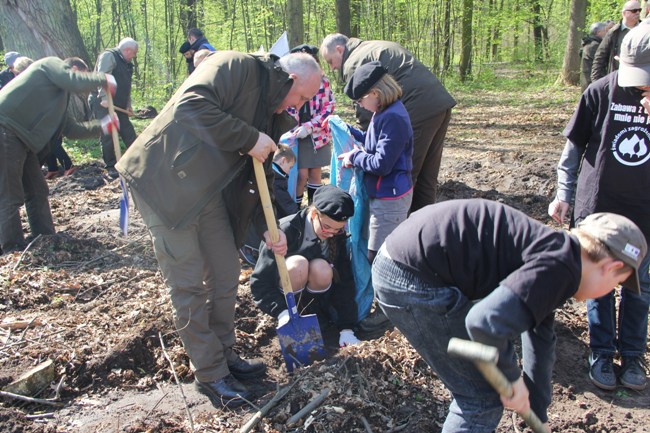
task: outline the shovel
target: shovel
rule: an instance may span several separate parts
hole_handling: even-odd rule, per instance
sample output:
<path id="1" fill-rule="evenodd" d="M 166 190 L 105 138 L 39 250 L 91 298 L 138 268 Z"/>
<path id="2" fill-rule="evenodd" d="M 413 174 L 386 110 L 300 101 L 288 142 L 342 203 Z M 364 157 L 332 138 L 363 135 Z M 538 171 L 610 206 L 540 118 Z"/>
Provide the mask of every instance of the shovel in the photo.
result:
<path id="1" fill-rule="evenodd" d="M 496 364 L 498 360 L 498 350 L 494 347 L 471 341 L 455 338 L 451 338 L 448 345 L 448 352 L 450 355 L 466 359 L 472 361 L 483 375 L 488 383 L 501 395 L 510 398 L 513 393 L 512 385 L 505 376 L 498 368 Z M 529 427 L 536 433 L 550 433 L 546 427 L 533 411 L 530 408 L 525 411 L 519 413 Z"/>
<path id="2" fill-rule="evenodd" d="M 123 235 L 127 236 L 128 232 L 129 210 L 129 200 L 127 187 L 121 175 L 120 177 L 120 183 L 122 191 L 122 195 L 120 199 L 120 210 L 119 225 Z M 119 141 L 118 132 L 114 127 L 111 131 L 116 161 L 119 161 L 121 157 L 121 150 Z M 115 109 L 118 108 L 114 106 L 112 95 L 110 90 L 106 89 L 106 93 L 108 106 L 108 112 L 112 119 L 115 115 Z"/>
<path id="3" fill-rule="evenodd" d="M 288 372 L 292 372 L 295 367 L 302 365 L 307 365 L 316 360 L 324 359 L 326 354 L 322 337 L 317 318 L 315 314 L 301 316 L 298 312 L 292 287 L 284 256 L 275 254 L 275 259 L 278 269 L 281 284 L 287 303 L 290 319 L 288 323 L 276 329 Z M 279 238 L 279 233 L 272 206 L 263 165 L 257 159 L 253 158 L 255 175 L 265 218 L 272 241 L 277 242 Z"/>

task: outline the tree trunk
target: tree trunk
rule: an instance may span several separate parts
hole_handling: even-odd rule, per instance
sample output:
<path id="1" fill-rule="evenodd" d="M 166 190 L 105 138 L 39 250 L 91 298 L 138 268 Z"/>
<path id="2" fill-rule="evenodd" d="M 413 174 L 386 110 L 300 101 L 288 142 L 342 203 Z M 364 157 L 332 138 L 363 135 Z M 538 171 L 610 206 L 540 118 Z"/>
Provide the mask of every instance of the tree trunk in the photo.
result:
<path id="1" fill-rule="evenodd" d="M 0 35 L 7 49 L 17 51 L 34 59 L 50 56 L 66 57 L 75 56 L 82 58 L 87 62 L 90 60 L 76 23 L 73 19 L 72 9 L 68 0 L 0 0 Z"/>
<path id="2" fill-rule="evenodd" d="M 462 36 L 462 46 L 460 66 L 460 77 L 461 81 L 465 81 L 470 76 L 471 72 L 472 39 L 472 34 L 473 4 L 473 0 L 463 0 Z"/>
<path id="3" fill-rule="evenodd" d="M 351 34 L 351 21 L 350 4 L 350 0 L 335 0 L 336 16 L 336 26 L 337 32 L 345 35 L 350 36 Z"/>
<path id="4" fill-rule="evenodd" d="M 445 73 L 449 71 L 451 64 L 451 7 L 450 2 L 444 2 L 444 10 L 443 33 L 443 62 L 442 69 Z"/>
<path id="5" fill-rule="evenodd" d="M 565 51 L 561 76 L 564 83 L 572 85 L 578 85 L 580 77 L 580 60 L 579 51 L 581 43 L 581 29 L 585 29 L 585 21 L 587 4 L 587 0 L 572 0 L 569 27 L 569 31 L 567 39 L 567 43 Z"/>
<path id="6" fill-rule="evenodd" d="M 292 48 L 303 43 L 304 35 L 303 6 L 303 0 L 287 0 L 288 29 L 288 33 L 289 47 Z"/>
<path id="7" fill-rule="evenodd" d="M 197 7 L 196 0 L 185 0 L 181 3 L 180 16 L 180 23 L 186 34 L 190 29 L 198 27 L 197 20 Z"/>
<path id="8" fill-rule="evenodd" d="M 545 31 L 544 27 L 542 23 L 541 6 L 539 0 L 532 0 L 531 3 L 532 18 L 533 24 L 533 34 L 535 50 L 535 60 L 539 62 L 543 62 L 545 58 L 545 49 L 544 47 Z"/>

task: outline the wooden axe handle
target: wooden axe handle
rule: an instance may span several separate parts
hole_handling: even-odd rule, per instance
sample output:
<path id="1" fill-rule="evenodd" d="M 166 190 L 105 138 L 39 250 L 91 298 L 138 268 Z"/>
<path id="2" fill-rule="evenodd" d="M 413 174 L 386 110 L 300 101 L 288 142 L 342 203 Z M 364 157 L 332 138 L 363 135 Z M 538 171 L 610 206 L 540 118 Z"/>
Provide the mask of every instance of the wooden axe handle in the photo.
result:
<path id="1" fill-rule="evenodd" d="M 272 205 L 263 164 L 256 159 L 251 157 L 253 161 L 255 175 L 266 222 L 273 243 L 279 241 L 279 232 Z M 276 263 L 278 268 L 281 284 L 284 294 L 293 293 L 292 289 L 291 282 L 286 264 L 285 257 L 279 254 L 275 254 Z"/>
<path id="2" fill-rule="evenodd" d="M 496 348 L 476 342 L 472 342 L 456 338 L 451 338 L 448 347 L 448 353 L 472 361 L 476 366 L 490 385 L 496 390 L 498 394 L 507 398 L 511 398 L 514 392 L 512 384 L 498 368 L 496 364 L 498 357 L 498 352 Z M 529 409 L 518 413 L 535 433 L 550 433 L 546 427 L 532 410 Z"/>

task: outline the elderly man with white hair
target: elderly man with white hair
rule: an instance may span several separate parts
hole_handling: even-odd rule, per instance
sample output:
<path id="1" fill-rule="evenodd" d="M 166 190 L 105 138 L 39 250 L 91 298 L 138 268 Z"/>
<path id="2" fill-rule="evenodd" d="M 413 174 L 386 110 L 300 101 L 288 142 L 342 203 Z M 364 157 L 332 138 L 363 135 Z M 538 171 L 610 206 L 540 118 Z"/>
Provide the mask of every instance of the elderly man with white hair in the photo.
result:
<path id="1" fill-rule="evenodd" d="M 131 93 L 132 76 L 134 67 L 132 60 L 137 56 L 138 44 L 134 39 L 128 37 L 122 39 L 116 48 L 110 48 L 101 53 L 96 64 L 95 71 L 109 73 L 115 77 L 118 87 L 117 92 L 113 98 L 120 125 L 120 136 L 127 148 L 135 141 L 136 133 L 129 119 L 132 114 Z M 116 157 L 111 135 L 101 134 L 100 141 L 104 161 L 110 177 L 117 178 L 118 174 L 114 167 L 116 162 Z M 98 94 L 91 96 L 90 100 L 91 106 L 96 118 L 103 118 L 108 112 L 106 95 L 103 89 L 99 89 Z"/>

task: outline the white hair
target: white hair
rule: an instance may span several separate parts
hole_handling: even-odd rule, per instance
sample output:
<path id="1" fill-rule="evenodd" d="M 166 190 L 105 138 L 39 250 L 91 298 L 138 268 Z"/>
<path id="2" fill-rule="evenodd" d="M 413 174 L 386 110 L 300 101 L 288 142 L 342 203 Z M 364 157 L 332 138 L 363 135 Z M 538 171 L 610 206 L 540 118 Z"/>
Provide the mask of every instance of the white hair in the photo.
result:
<path id="1" fill-rule="evenodd" d="M 118 44 L 118 49 L 122 50 L 131 48 L 133 49 L 137 49 L 139 45 L 138 44 L 133 38 L 127 37 L 121 40 Z"/>
<path id="2" fill-rule="evenodd" d="M 288 54 L 280 58 L 277 62 L 280 67 L 286 72 L 297 76 L 297 81 L 302 81 L 311 77 L 315 74 L 322 77 L 322 69 L 316 60 L 309 54 L 300 52 L 298 53 L 294 53 Z"/>

